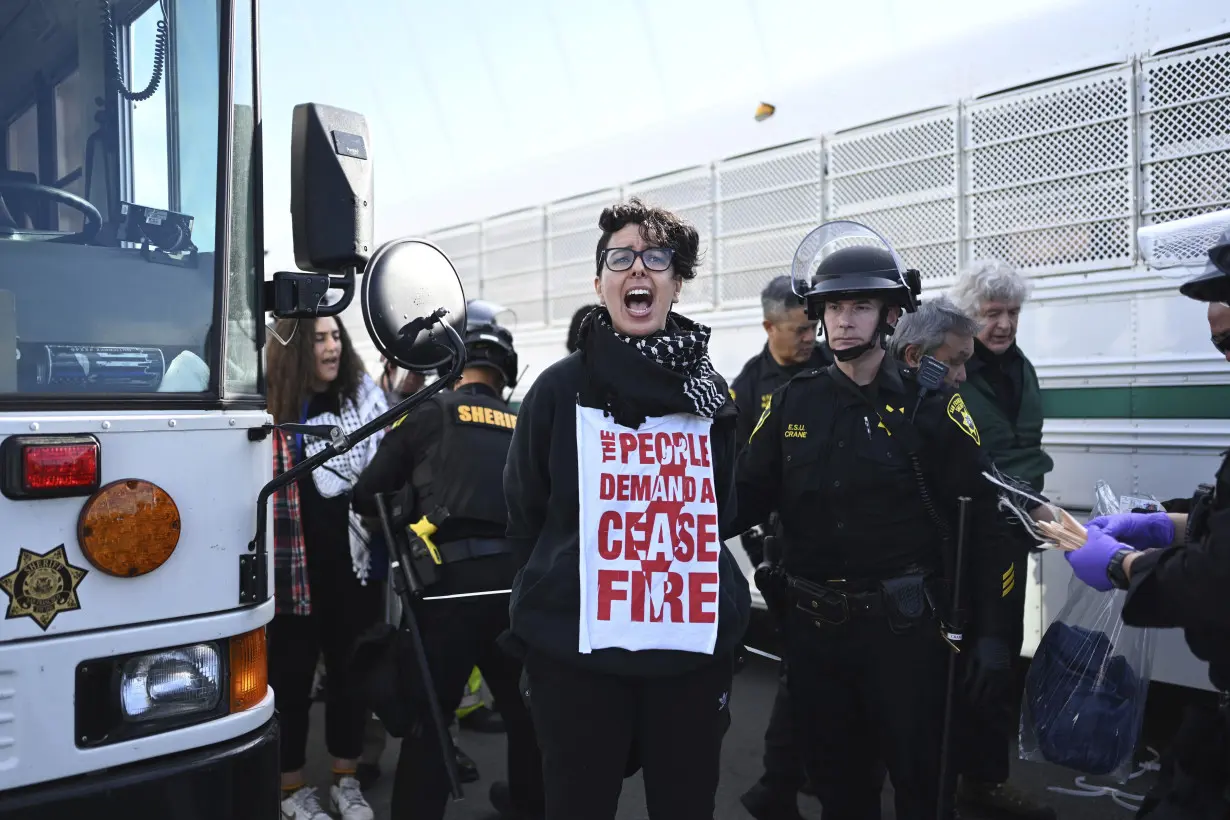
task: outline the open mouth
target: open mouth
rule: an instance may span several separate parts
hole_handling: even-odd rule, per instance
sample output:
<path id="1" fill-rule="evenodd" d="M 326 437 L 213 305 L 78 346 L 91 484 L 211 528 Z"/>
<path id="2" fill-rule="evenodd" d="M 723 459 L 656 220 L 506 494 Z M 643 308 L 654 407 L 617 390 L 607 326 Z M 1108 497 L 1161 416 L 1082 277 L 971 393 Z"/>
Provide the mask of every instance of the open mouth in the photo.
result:
<path id="1" fill-rule="evenodd" d="M 624 306 L 629 315 L 635 318 L 642 318 L 648 316 L 651 312 L 654 300 L 652 292 L 648 288 L 638 287 L 627 291 L 624 296 Z"/>

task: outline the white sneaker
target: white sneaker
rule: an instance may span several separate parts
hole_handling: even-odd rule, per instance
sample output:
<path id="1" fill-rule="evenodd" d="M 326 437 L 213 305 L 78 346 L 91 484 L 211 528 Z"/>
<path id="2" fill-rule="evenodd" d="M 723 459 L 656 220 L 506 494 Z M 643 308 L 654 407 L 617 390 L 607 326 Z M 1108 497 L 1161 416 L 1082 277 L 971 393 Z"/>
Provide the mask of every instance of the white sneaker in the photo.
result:
<path id="1" fill-rule="evenodd" d="M 288 797 L 281 801 L 281 816 L 286 820 L 332 820 L 322 807 L 317 796 L 315 788 L 304 786 L 295 791 Z"/>
<path id="2" fill-rule="evenodd" d="M 342 820 L 374 820 L 374 813 L 362 794 L 358 780 L 354 777 L 347 776 L 339 779 L 337 784 L 332 786 L 330 790 L 331 804 L 333 811 L 341 815 Z"/>

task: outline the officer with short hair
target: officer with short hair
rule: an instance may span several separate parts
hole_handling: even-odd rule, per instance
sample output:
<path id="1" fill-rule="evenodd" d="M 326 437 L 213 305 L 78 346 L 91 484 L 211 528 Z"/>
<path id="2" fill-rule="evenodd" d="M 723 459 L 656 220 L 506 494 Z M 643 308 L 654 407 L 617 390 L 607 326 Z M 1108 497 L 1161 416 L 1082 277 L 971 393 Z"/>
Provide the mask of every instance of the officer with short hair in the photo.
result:
<path id="1" fill-rule="evenodd" d="M 766 342 L 762 350 L 747 361 L 731 384 L 731 390 L 739 411 L 737 434 L 741 444 L 747 441 L 756 421 L 767 406 L 772 393 L 802 369 L 828 366 L 833 361 L 826 345 L 818 341 L 818 321 L 808 316 L 803 299 L 793 292 L 790 275 L 781 275 L 771 280 L 760 293 Z M 760 556 L 749 556 L 758 565 Z"/>
<path id="2" fill-rule="evenodd" d="M 933 820 L 939 811 L 942 738 L 950 655 L 951 582 L 963 571 L 961 608 L 971 610 L 981 638 L 963 651 L 973 656 L 968 688 L 982 698 L 1009 684 L 1009 661 L 999 603 L 1008 568 L 1000 555 L 1002 532 L 995 487 L 983 477 L 977 429 L 958 395 L 935 379 L 931 392 L 920 391 L 919 375 L 885 355 L 885 341 L 902 313 L 915 310 L 920 287 L 918 271 L 907 270 L 885 240 L 868 227 L 845 221 L 824 224 L 805 239 L 794 258 L 794 288 L 805 296 L 809 315 L 820 319 L 836 364 L 798 374 L 775 394 L 757 424 L 737 466 L 738 527 L 761 520 L 771 510 L 778 510 L 781 554 L 778 572 L 757 575 L 766 599 L 782 619 L 788 684 L 807 771 L 828 818 L 879 818 L 883 760 L 893 781 L 898 820 Z M 965 528 L 958 522 L 961 497 L 969 499 Z M 957 550 L 957 533 L 964 530 L 966 543 Z"/>
<path id="3" fill-rule="evenodd" d="M 741 447 L 746 443 L 757 419 L 768 405 L 773 392 L 802 370 L 827 366 L 833 361 L 825 344 L 818 344 L 817 321 L 808 316 L 803 299 L 793 292 L 790 275 L 781 275 L 771 280 L 761 292 L 764 328 L 767 338 L 763 350 L 748 360 L 731 385 L 731 392 L 739 411 L 735 431 Z M 801 760 L 793 738 L 788 692 L 783 673 L 765 734 L 764 775 L 739 799 L 756 820 L 794 820 L 798 819 L 797 793 L 803 789 L 805 779 Z M 758 565 L 763 557 L 763 537 L 773 529 L 769 520 L 740 536 L 751 564 Z"/>
<path id="4" fill-rule="evenodd" d="M 509 781 L 493 783 L 489 799 L 504 817 L 539 818 L 544 810 L 541 762 L 532 722 L 519 692 L 520 664 L 497 646 L 497 638 L 509 628 L 508 591 L 521 562 L 506 539 L 507 512 L 503 492 L 503 470 L 516 421 L 501 393 L 516 384 L 517 360 L 512 334 L 494 319 L 501 309 L 481 301 L 469 301 L 464 339 L 468 361 L 452 390 L 440 391 L 393 426 L 354 488 L 353 507 L 362 515 L 377 515 L 376 494 L 402 492 L 398 506 L 410 512 L 399 525 L 429 517 L 439 527 L 432 538 L 440 554 L 439 579 L 427 589 L 415 612 L 441 710 L 450 715 L 459 704 L 465 683 L 475 665 L 480 667 L 507 728 Z M 403 739 L 394 784 L 391 810 L 395 818 L 443 818 L 450 786 L 429 717 L 423 716 L 422 731 L 409 731 Z"/>
<path id="5" fill-rule="evenodd" d="M 1117 514 L 1096 518 L 1087 525 L 1088 539 L 1081 548 L 1065 555 L 1078 579 L 1099 590 L 1127 589 L 1122 614 L 1123 623 L 1140 628 L 1181 628 L 1194 656 L 1209 663 L 1209 680 L 1221 695 L 1216 709 L 1195 702 L 1187 707 L 1181 726 L 1162 758 L 1159 780 L 1141 804 L 1137 817 L 1152 820 L 1217 820 L 1230 816 L 1230 603 L 1225 592 L 1230 584 L 1230 456 L 1227 452 L 1215 476 L 1215 485 L 1201 487 L 1188 506 L 1189 513 Z M 1230 232 L 1228 228 L 1208 251 L 1209 260 L 1203 273 L 1181 285 L 1180 291 L 1185 297 L 1209 304 L 1208 317 L 1214 346 L 1230 361 L 1226 316 L 1230 303 Z M 1159 226 L 1144 230 L 1156 230 L 1159 245 L 1168 233 L 1188 242 L 1191 220 L 1176 220 L 1173 227 Z M 1219 213 L 1229 223 L 1230 210 Z"/>

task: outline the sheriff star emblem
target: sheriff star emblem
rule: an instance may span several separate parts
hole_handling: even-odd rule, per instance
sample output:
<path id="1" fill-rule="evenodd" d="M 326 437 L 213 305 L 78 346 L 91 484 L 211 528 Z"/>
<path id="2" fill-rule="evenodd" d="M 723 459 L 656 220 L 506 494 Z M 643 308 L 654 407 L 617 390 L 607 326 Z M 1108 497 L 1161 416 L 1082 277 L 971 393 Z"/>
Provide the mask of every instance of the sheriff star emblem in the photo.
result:
<path id="1" fill-rule="evenodd" d="M 959 393 L 954 393 L 947 405 L 947 414 L 962 430 L 974 440 L 976 444 L 980 444 L 980 436 L 973 419 Z"/>
<path id="2" fill-rule="evenodd" d="M 59 612 L 80 610 L 77 588 L 89 571 L 70 564 L 63 544 L 41 555 L 30 550 L 20 549 L 17 569 L 0 579 L 0 588 L 10 597 L 5 619 L 12 619 L 28 616 L 45 632 Z"/>

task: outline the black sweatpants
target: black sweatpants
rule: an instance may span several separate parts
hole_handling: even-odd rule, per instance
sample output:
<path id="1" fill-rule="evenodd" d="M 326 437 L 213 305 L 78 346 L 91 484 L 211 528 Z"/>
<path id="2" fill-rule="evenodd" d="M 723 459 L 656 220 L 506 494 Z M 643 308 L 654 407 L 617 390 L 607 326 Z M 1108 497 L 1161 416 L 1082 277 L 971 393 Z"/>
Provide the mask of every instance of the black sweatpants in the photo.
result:
<path id="1" fill-rule="evenodd" d="M 495 706 L 506 726 L 508 781 L 512 799 L 516 807 L 532 815 L 543 811 L 542 766 L 534 729 L 519 689 L 522 665 L 496 645 L 497 637 L 509 627 L 509 603 L 507 594 L 439 600 L 423 600 L 415 606 L 415 615 L 441 710 L 450 722 L 463 696 L 464 687 L 472 670 L 477 664 L 495 700 Z M 396 820 L 438 820 L 444 816 L 449 796 L 447 774 L 430 715 L 424 711 L 414 727 L 402 740 L 392 794 L 392 817 Z M 489 589 L 498 589 L 511 573 L 496 574 Z M 456 575 L 484 567 L 465 567 L 460 564 L 448 568 Z M 463 564 L 492 563 L 492 559 L 477 559 Z M 426 704 L 426 698 L 418 698 L 420 705 Z"/>
<path id="2" fill-rule="evenodd" d="M 343 559 L 309 562 L 311 614 L 306 616 L 276 614 L 268 628 L 269 680 L 275 694 L 275 705 L 280 721 L 280 771 L 293 772 L 305 766 L 311 691 L 317 662 L 323 652 L 327 679 L 325 713 L 325 742 L 328 753 L 336 759 L 357 759 L 362 755 L 367 713 L 351 682 L 349 660 L 356 638 L 367 628 L 383 619 L 382 582 L 370 581 L 364 587 L 355 576 L 348 553 Z"/>
<path id="3" fill-rule="evenodd" d="M 1019 728 L 1020 694 L 1016 687 L 1008 687 L 999 703 L 976 706 L 965 697 L 965 687 L 958 686 L 955 693 L 953 731 L 954 744 L 953 749 L 954 769 L 966 778 L 994 784 L 1005 783 L 1008 779 L 1011 759 L 1015 758 Z M 1014 541 L 1014 587 L 1003 600 L 1007 607 L 1012 631 L 1008 638 L 1013 659 L 1019 657 L 1023 643 L 1023 622 L 1028 574 L 1028 541 Z M 973 646 L 978 636 L 970 629 L 965 636 L 965 646 Z M 964 673 L 964 660 L 969 654 L 963 653 L 961 666 Z"/>
<path id="4" fill-rule="evenodd" d="M 649 820 L 712 820 L 719 776 L 722 739 L 730 724 L 729 702 L 733 671 L 733 657 L 721 657 L 683 674 L 658 677 L 627 677 L 594 672 L 531 649 L 526 661 L 530 708 L 541 750 L 546 794 L 546 820 L 611 820 L 615 817 L 630 752 L 634 750 L 641 762 Z"/>
<path id="5" fill-rule="evenodd" d="M 897 820 L 934 820 L 937 812 L 939 769 L 949 650 L 933 618 L 921 618 L 911 625 L 893 627 L 884 616 L 854 616 L 841 625 L 821 625 L 803 613 L 792 612 L 785 631 L 790 696 L 807 772 L 821 802 L 825 820 L 879 820 L 884 762 L 894 785 Z"/>

